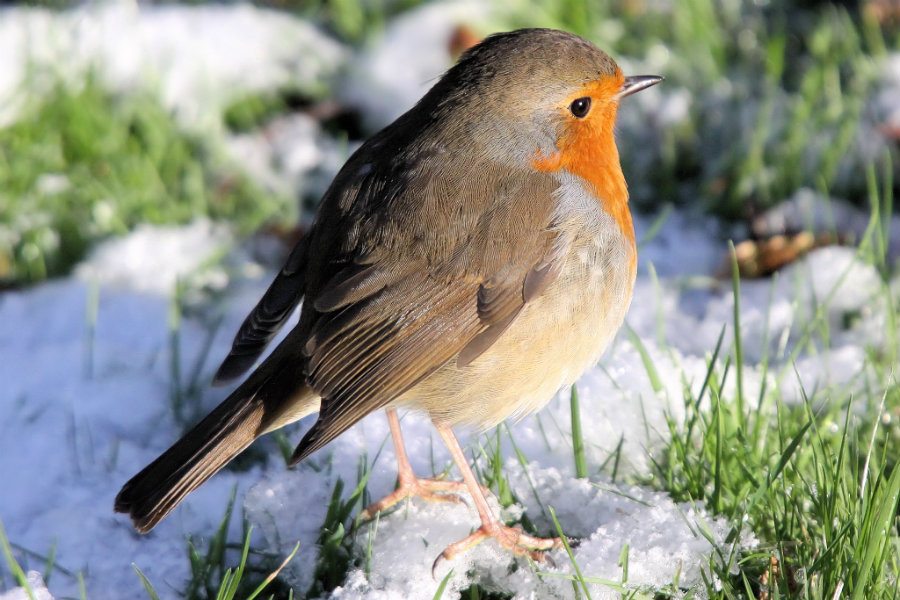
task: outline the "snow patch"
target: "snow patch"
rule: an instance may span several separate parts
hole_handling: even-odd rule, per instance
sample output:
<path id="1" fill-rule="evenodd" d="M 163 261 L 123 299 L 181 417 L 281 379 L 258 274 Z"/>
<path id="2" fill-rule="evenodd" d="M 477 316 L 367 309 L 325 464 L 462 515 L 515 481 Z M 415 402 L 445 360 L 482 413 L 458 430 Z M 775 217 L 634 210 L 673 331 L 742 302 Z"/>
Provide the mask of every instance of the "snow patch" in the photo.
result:
<path id="1" fill-rule="evenodd" d="M 280 12 L 243 5 L 208 5 L 198 6 L 147 5 L 123 1 L 85 5 L 61 12 L 31 8 L 7 8 L 0 19 L 0 56 L 4 57 L 0 75 L 0 124 L 7 124 L 57 76 L 72 84 L 80 85 L 87 70 L 93 68 L 111 90 L 125 92 L 152 87 L 158 89 L 163 102 L 187 127 L 220 127 L 224 107 L 244 94 L 290 87 L 315 91 L 332 78 L 347 58 L 344 48 L 308 23 Z"/>
<path id="2" fill-rule="evenodd" d="M 606 580 L 613 585 L 594 583 L 588 586 L 593 598 L 620 598 L 614 584 L 622 581 L 622 570 L 618 563 L 624 547 L 628 546 L 628 589 L 671 584 L 680 572 L 679 586 L 687 590 L 698 584 L 702 561 L 714 548 L 699 532 L 702 527 L 720 545 L 728 531 L 723 523 L 708 518 L 702 510 L 673 503 L 666 495 L 631 486 L 598 485 L 563 474 L 558 469 L 530 466 L 528 475 L 535 486 L 537 499 L 523 475 L 513 480 L 518 496 L 527 499 L 526 509 L 543 535 L 556 535 L 548 511 L 553 507 L 568 537 L 579 540 L 573 555 L 585 577 Z M 492 541 L 484 542 L 450 564 L 439 564 L 438 581 L 432 578 L 432 562 L 445 546 L 468 535 L 477 521 L 473 511 L 464 506 L 414 503 L 381 520 L 372 538 L 371 574 L 367 579 L 362 569 L 350 572 L 347 585 L 334 591 L 332 598 L 347 600 L 372 600 L 382 598 L 431 598 L 440 580 L 453 568 L 444 597 L 459 598 L 462 591 L 474 582 L 491 591 L 513 595 L 517 598 L 575 599 L 571 578 L 574 569 L 564 549 L 551 552 L 552 564 L 531 566 L 497 547 Z M 369 532 L 364 530 L 358 539 L 360 555 L 368 551 Z M 517 463 L 509 462 L 507 472 L 522 472 Z"/>
<path id="3" fill-rule="evenodd" d="M 14 588 L 5 593 L 0 594 L 0 600 L 54 600 L 46 586 L 40 573 L 33 571 L 29 571 L 26 576 L 27 588 L 23 587 Z"/>
<path id="4" fill-rule="evenodd" d="M 382 34 L 365 49 L 351 60 L 349 68 L 338 89 L 338 95 L 344 102 L 361 110 L 369 127 L 374 131 L 383 127 L 411 108 L 453 63 L 455 59 L 450 53 L 450 39 L 456 27 L 485 21 L 490 14 L 492 3 L 469 1 L 432 2 L 401 14 L 389 23 Z"/>
<path id="5" fill-rule="evenodd" d="M 315 543 L 325 518 L 327 500 L 339 477 L 347 494 L 356 485 L 361 459 L 372 465 L 368 491 L 373 500 L 392 490 L 396 475 L 385 418 L 378 414 L 364 420 L 295 471 L 285 471 L 280 455 L 273 452 L 267 464 L 242 473 L 222 472 L 196 492 L 149 536 L 136 536 L 125 518 L 112 514 L 112 501 L 121 484 L 178 437 L 182 426 L 174 417 L 167 286 L 147 286 L 146 279 L 172 279 L 194 267 L 199 255 L 221 242 L 214 228 L 197 223 L 178 229 L 143 229 L 115 243 L 78 270 L 101 278 L 97 321 L 91 337 L 85 315 L 91 287 L 76 277 L 0 295 L 0 378 L 4 383 L 0 395 L 0 477 L 6 484 L 0 508 L 11 541 L 40 554 L 56 546 L 58 565 L 74 573 L 84 569 L 90 598 L 140 596 L 140 585 L 129 564 L 136 562 L 159 590 L 180 590 L 188 574 L 185 535 L 213 535 L 234 485 L 260 535 L 257 544 L 283 555 L 299 540 L 302 548 L 288 570 L 298 589 L 308 588 L 317 558 Z M 655 391 L 636 346 L 620 335 L 598 367 L 588 371 L 578 383 L 589 473 L 593 482 L 604 482 L 595 470 L 621 445 L 620 475 L 649 473 L 650 456 L 668 441 L 667 419 L 684 419 L 683 383 L 697 390 L 706 372 L 706 359 L 724 325 L 726 352 L 731 342 L 732 301 L 729 284 L 707 277 L 708 287 L 685 286 L 687 272 L 678 265 L 711 266 L 721 244 L 710 238 L 700 248 L 674 244 L 674 230 L 692 219 L 675 213 L 645 250 L 644 256 L 673 255 L 657 281 L 640 274 L 628 321 L 654 365 L 662 387 Z M 505 468 L 520 506 L 545 535 L 552 533 L 544 510 L 553 505 L 566 532 L 584 540 L 576 555 L 586 575 L 616 580 L 618 553 L 626 541 L 631 549 L 629 579 L 634 585 L 663 585 L 681 564 L 681 582 L 694 582 L 711 546 L 695 532 L 705 526 L 721 541 L 722 525 L 697 507 L 676 506 L 663 495 L 645 489 L 602 483 L 597 488 L 573 476 L 568 389 L 562 391 L 540 412 L 500 430 L 504 457 L 515 457 L 513 443 L 527 457 L 540 504 L 516 461 Z M 778 384 L 786 399 L 801 398 L 789 357 L 819 305 L 831 328 L 830 347 L 802 347 L 795 363 L 805 390 L 859 386 L 865 348 L 884 344 L 886 324 L 880 276 L 847 248 L 823 248 L 781 273 L 775 281 L 742 282 L 741 311 L 745 348 L 745 393 L 754 396 L 762 382 L 759 362 L 763 340 L 770 342 L 769 386 Z M 381 518 L 374 543 L 370 576 L 355 570 L 336 595 L 345 598 L 387 598 L 433 590 L 429 568 L 442 545 L 466 535 L 477 523 L 477 516 L 464 506 L 430 505 L 415 501 Z M 570 594 L 571 584 L 546 577 L 541 581 L 523 564 L 510 576 L 510 558 L 488 542 L 461 558 L 454 578 L 471 568 L 483 584 L 525 595 Z M 223 320 L 200 372 L 200 396 L 189 401 L 186 418 L 202 414 L 228 393 L 202 385 L 229 347 L 231 335 L 270 280 L 266 274 L 229 292 Z M 451 461 L 426 417 L 406 413 L 402 422 L 414 470 L 423 475 L 442 473 Z M 203 322 L 186 316 L 179 331 L 181 373 L 190 374 L 210 334 Z M 496 443 L 495 435 L 461 431 L 464 444 L 481 461 L 480 448 Z M 56 596 L 77 596 L 77 581 L 57 571 L 51 584 Z M 356 553 L 364 561 L 369 529 L 361 529 Z M 568 570 L 565 556 L 556 557 L 558 569 Z M 25 569 L 39 565 L 24 555 Z M 235 518 L 231 536 L 241 535 Z M 597 597 L 611 592 L 600 585 Z"/>
<path id="6" fill-rule="evenodd" d="M 96 247 L 85 261 L 75 268 L 76 278 L 98 284 L 102 287 L 112 287 L 167 296 L 172 294 L 178 281 L 195 274 L 208 262 L 220 255 L 234 242 L 233 237 L 228 227 L 203 219 L 199 219 L 187 226 L 166 226 L 140 225 L 129 235 L 109 240 Z M 227 282 L 227 276 L 220 267 L 207 269 L 203 274 L 203 284 L 221 289 Z"/>
<path id="7" fill-rule="evenodd" d="M 279 195 L 292 198 L 320 198 L 349 155 L 358 147 L 359 143 L 342 143 L 325 134 L 318 122 L 310 116 L 302 113 L 294 113 L 273 119 L 262 127 L 251 132 L 227 136 L 225 146 L 232 159 L 257 181 Z"/>

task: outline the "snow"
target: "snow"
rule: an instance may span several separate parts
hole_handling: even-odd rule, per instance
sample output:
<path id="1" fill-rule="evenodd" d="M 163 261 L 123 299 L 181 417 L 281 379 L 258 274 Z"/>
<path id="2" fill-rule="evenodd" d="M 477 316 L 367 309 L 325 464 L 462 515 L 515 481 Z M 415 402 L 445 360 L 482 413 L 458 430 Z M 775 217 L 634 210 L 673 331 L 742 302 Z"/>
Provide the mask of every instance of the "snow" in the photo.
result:
<path id="1" fill-rule="evenodd" d="M 219 127 L 224 107 L 244 94 L 290 87 L 314 92 L 335 76 L 347 58 L 344 48 L 306 22 L 275 11 L 245 5 L 227 6 L 215 4 L 199 6 L 147 5 L 124 1 L 88 4 L 60 13 L 38 8 L 5 8 L 0 13 L 0 108 L 0 123 L 10 123 L 42 85 L 53 84 L 52 77 L 61 77 L 70 82 L 80 82 L 88 69 L 94 69 L 112 91 L 129 91 L 155 86 L 164 102 L 184 124 L 193 127 Z"/>
<path id="2" fill-rule="evenodd" d="M 205 263 L 211 262 L 233 244 L 233 238 L 227 227 L 213 223 L 206 219 L 197 221 L 185 227 L 140 225 L 128 236 L 111 240 L 92 251 L 89 257 L 74 270 L 77 278 L 95 283 L 103 287 L 116 287 L 166 296 L 172 293 L 178 281 L 197 273 Z M 220 268 L 204 271 L 204 282 L 211 286 L 222 287 L 227 283 L 227 276 Z"/>
<path id="3" fill-rule="evenodd" d="M 640 258 L 639 271 L 647 274 L 650 264 L 660 276 L 684 276 L 710 274 L 715 272 L 721 265 L 721 254 L 720 227 L 715 219 L 676 211 L 664 216 L 665 222 L 651 235 L 651 230 L 656 223 L 656 218 L 639 217 L 635 219 L 635 234 L 638 241 Z"/>
<path id="4" fill-rule="evenodd" d="M 229 158 L 274 193 L 287 197 L 319 197 L 351 150 L 324 133 L 312 118 L 301 114 L 284 117 L 258 131 L 234 135 L 225 130 L 222 115 L 231 103 L 253 94 L 298 91 L 314 98 L 329 88 L 344 70 L 350 54 L 346 48 L 309 23 L 280 12 L 244 4 L 188 6 L 144 4 L 121 0 L 99 3 L 88 3 L 62 12 L 26 7 L 0 8 L 0 126 L 13 122 L 32 101 L 60 80 L 78 87 L 88 72 L 95 74 L 107 90 L 128 94 L 140 89 L 155 94 L 186 130 L 199 131 L 212 139 L 219 137 Z M 66 177 L 48 173 L 38 184 L 46 193 L 70 185 Z"/>
<path id="5" fill-rule="evenodd" d="M 26 576 L 26 580 L 29 588 L 32 593 L 30 596 L 24 588 L 16 588 L 5 593 L 0 594 L 0 600 L 52 600 L 52 596 L 46 586 L 40 573 L 33 571 L 29 571 Z"/>
<path id="6" fill-rule="evenodd" d="M 185 509 L 147 538 L 137 537 L 123 520 L 112 515 L 112 501 L 119 485 L 179 435 L 170 404 L 168 299 L 152 294 L 101 288 L 94 343 L 88 341 L 85 314 L 89 287 L 73 278 L 0 297 L 0 340 L 3 350 L 0 378 L 4 383 L 0 398 L 4 418 L 0 426 L 0 473 L 4 482 L 0 514 L 10 540 L 43 556 L 55 547 L 59 566 L 69 572 L 84 571 L 89 598 L 137 597 L 143 592 L 129 564 L 145 566 L 158 587 L 181 586 L 187 573 L 185 533 L 214 531 L 222 515 L 231 486 L 248 484 L 254 473 L 242 478 L 228 472 L 190 500 Z M 192 321 L 184 321 L 181 334 L 182 352 L 193 360 L 199 353 L 205 329 Z M 77 581 L 57 569 L 51 582 L 55 596 L 77 596 Z M 206 394 L 206 409 L 221 397 L 221 392 Z M 40 567 L 43 562 L 30 559 L 29 567 Z M 143 249 L 152 254 L 152 243 Z"/>
<path id="7" fill-rule="evenodd" d="M 285 197 L 299 198 L 306 197 L 318 200 L 327 188 L 334 176 L 352 152 L 358 147 L 358 143 L 342 143 L 325 134 L 317 121 L 307 114 L 294 113 L 275 118 L 260 128 L 249 132 L 230 135 L 226 138 L 226 149 L 235 163 L 241 165 L 245 172 L 270 190 Z"/>
<path id="8" fill-rule="evenodd" d="M 900 53 L 895 52 L 889 54 L 883 62 L 879 70 L 878 85 L 878 91 L 875 96 L 872 103 L 876 117 L 882 123 L 896 128 L 900 126 L 900 104 L 897 100 L 900 95 Z"/>
<path id="9" fill-rule="evenodd" d="M 470 1 L 428 3 L 402 14 L 388 24 L 383 33 L 363 51 L 354 56 L 338 90 L 338 95 L 342 101 L 361 110 L 370 129 L 374 131 L 383 127 L 411 108 L 419 99 L 453 63 L 454 58 L 450 53 L 450 43 L 453 32 L 457 26 L 483 22 L 488 19 L 493 3 Z"/>
<path id="10" fill-rule="evenodd" d="M 142 593 L 130 565 L 134 561 L 164 594 L 175 594 L 188 575 L 185 536 L 209 537 L 221 519 L 232 487 L 236 485 L 248 517 L 259 533 L 257 544 L 283 555 L 299 540 L 302 549 L 286 572 L 299 589 L 308 588 L 317 557 L 315 545 L 334 483 L 341 477 L 346 493 L 356 485 L 360 457 L 374 463 L 368 490 L 373 499 L 391 491 L 395 475 L 386 422 L 379 414 L 365 420 L 297 470 L 288 472 L 273 449 L 267 462 L 242 473 L 226 471 L 212 479 L 148 537 L 135 535 L 124 518 L 112 514 L 112 500 L 122 482 L 177 438 L 180 427 L 170 405 L 169 295 L 161 284 L 147 285 L 155 274 L 170 283 L 224 241 L 207 222 L 176 228 L 144 228 L 100 248 L 77 270 L 100 282 L 98 317 L 92 343 L 87 336 L 86 304 L 94 284 L 75 277 L 0 296 L 0 380 L 5 381 L 0 397 L 0 477 L 5 483 L 0 512 L 10 540 L 33 552 L 46 555 L 54 545 L 60 566 L 73 573 L 83 569 L 91 598 L 114 598 Z M 627 319 L 653 359 L 664 389 L 654 392 L 636 347 L 621 335 L 599 366 L 587 372 L 578 383 L 589 464 L 595 469 L 622 442 L 621 474 L 648 474 L 650 454 L 667 441 L 666 417 L 682 418 L 682 380 L 698 386 L 721 328 L 731 322 L 732 300 L 728 285 L 686 289 L 685 277 L 716 267 L 723 244 L 710 235 L 700 244 L 704 222 L 675 212 L 646 247 L 633 305 Z M 717 544 L 724 540 L 723 524 L 697 507 L 673 504 L 664 494 L 592 477 L 598 488 L 573 476 L 567 390 L 562 392 L 541 413 L 510 425 L 511 437 L 529 461 L 529 474 L 543 505 L 554 507 L 566 532 L 583 540 L 575 555 L 585 575 L 617 581 L 622 577 L 617 562 L 622 546 L 629 545 L 629 585 L 664 585 L 680 570 L 680 586 L 695 586 L 711 543 L 698 531 L 709 530 Z M 782 272 L 775 282 L 743 282 L 741 323 L 747 346 L 745 387 L 757 388 L 766 310 L 776 358 L 787 356 L 812 313 L 812 303 L 831 297 L 824 314 L 834 329 L 830 347 L 800 351 L 796 366 L 805 390 L 858 385 L 865 349 L 884 342 L 884 311 L 879 308 L 880 278 L 848 248 L 823 248 Z M 335 598 L 430 597 L 435 585 L 428 571 L 440 547 L 470 532 L 478 517 L 465 506 L 413 502 L 381 519 L 373 538 L 370 578 L 353 569 Z M 510 558 L 488 542 L 458 560 L 445 597 L 451 598 L 469 580 L 524 597 L 567 597 L 571 583 L 551 576 L 538 577 L 524 563 L 510 574 Z M 231 334 L 268 282 L 268 275 L 233 282 L 202 378 L 206 378 L 227 349 Z M 423 475 L 443 472 L 450 460 L 424 417 L 408 413 L 402 422 L 414 468 Z M 501 437 L 508 476 L 521 506 L 545 535 L 553 532 L 504 433 Z M 183 373 L 189 373 L 209 331 L 200 316 L 184 318 L 179 334 Z M 57 571 L 49 585 L 56 596 L 76 595 L 77 581 Z M 204 388 L 192 412 L 200 413 L 222 399 L 225 390 Z M 494 438 L 461 431 L 464 443 L 484 467 L 479 449 Z M 784 397 L 800 400 L 792 368 L 780 380 Z M 357 557 L 366 556 L 370 530 L 362 527 L 357 540 Z M 566 555 L 556 551 L 551 572 L 570 572 Z M 656 281 L 646 273 L 647 259 L 664 256 Z M 679 232 L 699 245 L 672 245 Z M 846 312 L 860 313 L 848 329 L 842 323 Z M 21 557 L 27 569 L 40 566 L 32 558 Z M 596 596 L 615 593 L 598 583 Z"/>
<path id="11" fill-rule="evenodd" d="M 693 528 L 707 520 L 704 514 L 687 506 L 677 506 L 664 495 L 635 487 L 609 491 L 581 479 L 573 479 L 556 469 L 529 468 L 530 476 L 546 502 L 550 502 L 568 534 L 581 539 L 573 555 L 586 576 L 621 583 L 622 570 L 618 563 L 624 546 L 628 546 L 628 585 L 633 586 L 662 586 L 672 583 L 677 569 L 681 569 L 681 578 L 694 582 L 698 580 L 700 567 L 697 557 L 711 552 L 710 544 Z M 362 568 L 351 572 L 346 586 L 334 592 L 333 597 L 345 600 L 384 598 L 429 598 L 434 594 L 435 582 L 432 578 L 433 555 L 441 548 L 469 534 L 472 526 L 472 514 L 465 506 L 418 503 L 379 523 L 372 550 L 371 576 L 367 579 Z M 538 565 L 534 571 L 491 543 L 483 543 L 450 565 L 441 565 L 437 575 L 440 579 L 453 569 L 444 597 L 453 598 L 474 582 L 491 591 L 512 594 L 518 598 L 574 598 L 571 581 L 556 575 L 571 574 L 572 569 L 564 549 L 555 551 L 551 555 L 555 565 Z M 526 507 L 529 514 L 537 514 L 539 526 L 548 534 L 553 531 L 552 521 L 533 499 L 522 476 L 514 483 L 523 498 L 531 498 Z M 593 584 L 588 587 L 594 598 L 617 598 L 621 595 L 608 585 Z M 721 542 L 727 532 L 721 523 L 712 523 L 712 535 Z M 359 552 L 364 552 L 368 537 L 361 535 Z M 404 564 L 402 571 L 390 566 Z"/>
<path id="12" fill-rule="evenodd" d="M 526 512 L 545 536 L 554 534 L 548 507 L 553 507 L 567 534 L 582 541 L 575 549 L 575 557 L 586 575 L 620 582 L 622 573 L 617 564 L 623 547 L 629 545 L 629 585 L 661 586 L 671 582 L 679 569 L 682 583 L 696 584 L 702 564 L 698 558 L 713 551 L 711 545 L 697 530 L 704 526 L 720 544 L 727 533 L 724 524 L 709 517 L 702 509 L 673 503 L 666 495 L 641 488 L 605 483 L 599 485 L 573 477 L 569 466 L 545 467 L 530 462 L 527 474 L 512 457 L 504 465 L 516 496 L 522 500 Z M 351 571 L 345 585 L 333 592 L 334 599 L 407 598 L 431 598 L 437 585 L 432 576 L 433 562 L 443 548 L 469 534 L 478 519 L 466 505 L 414 501 L 360 530 L 356 538 L 356 556 L 365 557 L 371 542 L 371 561 L 368 580 L 362 568 Z M 335 442 L 329 450 L 332 468 L 324 477 L 308 466 L 291 473 L 273 475 L 251 489 L 245 502 L 250 520 L 260 527 L 271 549 L 285 555 L 298 540 L 306 549 L 317 538 L 331 489 L 338 476 L 351 488 L 356 484 L 356 461 L 363 451 L 376 449 L 388 439 L 384 419 L 370 419 Z M 476 582 L 488 589 L 521 597 L 548 598 L 572 598 L 571 583 L 553 576 L 543 577 L 489 541 L 438 569 L 438 579 L 453 571 L 444 597 L 455 598 L 459 591 Z M 403 423 L 414 468 L 420 473 L 432 473 L 428 458 L 433 450 L 438 473 L 449 463 L 449 456 L 432 437 L 426 420 L 409 414 Z M 390 492 L 395 476 L 393 457 L 385 452 L 372 473 L 369 488 L 373 498 Z M 288 581 L 300 590 L 309 588 L 315 559 L 308 551 L 289 567 Z M 539 570 L 558 574 L 571 574 L 571 566 L 563 549 L 552 552 L 553 565 L 541 565 Z M 519 425 L 512 432 L 527 456 L 537 440 L 536 428 Z M 596 597 L 616 597 L 601 585 L 591 591 Z M 322 485 L 310 486 L 312 477 L 322 481 Z M 598 436 L 591 432 L 588 438 L 594 443 Z M 561 451 L 555 462 L 565 462 Z M 500 508 L 491 497 L 494 510 Z"/>

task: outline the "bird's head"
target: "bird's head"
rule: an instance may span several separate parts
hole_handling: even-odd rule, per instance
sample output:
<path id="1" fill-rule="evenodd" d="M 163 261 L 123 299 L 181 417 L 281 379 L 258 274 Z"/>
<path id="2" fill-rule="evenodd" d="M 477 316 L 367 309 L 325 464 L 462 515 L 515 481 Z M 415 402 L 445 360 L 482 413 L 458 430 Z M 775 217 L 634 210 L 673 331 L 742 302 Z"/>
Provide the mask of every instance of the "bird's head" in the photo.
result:
<path id="1" fill-rule="evenodd" d="M 618 164 L 613 135 L 618 105 L 623 98 L 658 83 L 663 78 L 656 76 L 625 76 L 610 56 L 589 42 L 573 34 L 551 29 L 524 29 L 490 36 L 467 52 L 430 93 L 438 108 L 458 130 L 488 152 L 494 159 L 509 160 L 549 171 L 565 168 L 572 171 L 585 171 L 601 163 L 613 160 Z"/>

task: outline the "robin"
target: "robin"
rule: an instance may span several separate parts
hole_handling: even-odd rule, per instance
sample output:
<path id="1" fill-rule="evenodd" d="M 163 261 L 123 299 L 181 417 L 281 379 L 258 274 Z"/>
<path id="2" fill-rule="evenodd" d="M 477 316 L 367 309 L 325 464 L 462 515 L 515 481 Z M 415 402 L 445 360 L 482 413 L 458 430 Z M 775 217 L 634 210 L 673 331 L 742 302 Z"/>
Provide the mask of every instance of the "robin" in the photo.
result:
<path id="1" fill-rule="evenodd" d="M 581 37 L 550 29 L 526 29 L 492 35 L 466 52 L 414 107 L 368 141 L 349 158 L 322 199 L 315 221 L 237 333 L 231 350 L 214 377 L 217 384 L 245 374 L 302 300 L 299 321 L 281 343 L 222 404 L 121 489 L 114 510 L 130 514 L 137 531 L 148 532 L 191 492 L 262 435 L 318 411 L 318 419 L 294 450 L 291 465 L 303 460 L 375 410 L 386 409 L 398 464 L 398 489 L 363 512 L 367 518 L 411 496 L 459 502 L 456 492 L 469 491 L 482 523 L 470 536 L 446 548 L 437 560 L 450 559 L 488 537 L 513 553 L 539 559 L 560 540 L 536 538 L 501 523 L 491 510 L 451 428 L 462 425 L 483 429 L 537 410 L 597 361 L 621 325 L 632 296 L 637 256 L 627 190 L 614 137 L 617 110 L 621 99 L 662 81 L 658 76 L 626 76 L 609 56 Z M 396 410 L 401 406 L 428 413 L 462 475 L 462 482 L 418 478 L 407 459 Z"/>

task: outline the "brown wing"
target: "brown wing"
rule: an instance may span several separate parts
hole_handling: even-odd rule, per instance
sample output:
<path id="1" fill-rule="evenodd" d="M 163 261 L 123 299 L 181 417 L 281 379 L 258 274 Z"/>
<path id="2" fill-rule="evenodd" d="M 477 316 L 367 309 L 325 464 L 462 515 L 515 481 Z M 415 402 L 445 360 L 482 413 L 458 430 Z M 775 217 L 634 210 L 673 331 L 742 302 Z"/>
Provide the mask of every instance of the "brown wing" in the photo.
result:
<path id="1" fill-rule="evenodd" d="M 246 318 L 236 334 L 229 354 L 220 366 L 213 380 L 213 384 L 217 385 L 240 376 L 252 366 L 278 331 L 284 324 L 303 297 L 304 291 L 307 244 L 308 240 L 304 238 L 294 248 L 283 267 L 258 303 Z"/>
<path id="2" fill-rule="evenodd" d="M 541 293 L 559 274 L 565 254 L 565 237 L 554 233 L 548 230 L 540 248 L 542 259 L 524 272 L 523 269 L 530 261 L 508 264 L 506 268 L 480 285 L 477 296 L 477 306 L 480 322 L 487 327 L 467 343 L 461 350 L 457 358 L 457 366 L 461 368 L 469 364 L 488 349 L 497 340 L 513 321 L 527 302 Z"/>
<path id="3" fill-rule="evenodd" d="M 384 406 L 455 357 L 462 366 L 472 361 L 503 333 L 529 298 L 537 294 L 555 275 L 559 244 L 553 225 L 553 194 L 557 184 L 546 175 L 494 166 L 480 170 L 478 179 L 472 177 L 468 164 L 453 166 L 445 152 L 420 152 L 416 160 L 384 153 L 374 164 L 360 165 L 361 157 L 354 156 L 334 185 L 342 194 L 329 200 L 311 234 L 310 248 L 330 250 L 317 254 L 311 251 L 305 304 L 298 327 L 306 329 L 307 379 L 322 398 L 320 418 L 299 444 L 292 459 L 295 463 L 317 450 L 372 411 Z M 354 180 L 353 172 L 366 174 Z"/>

